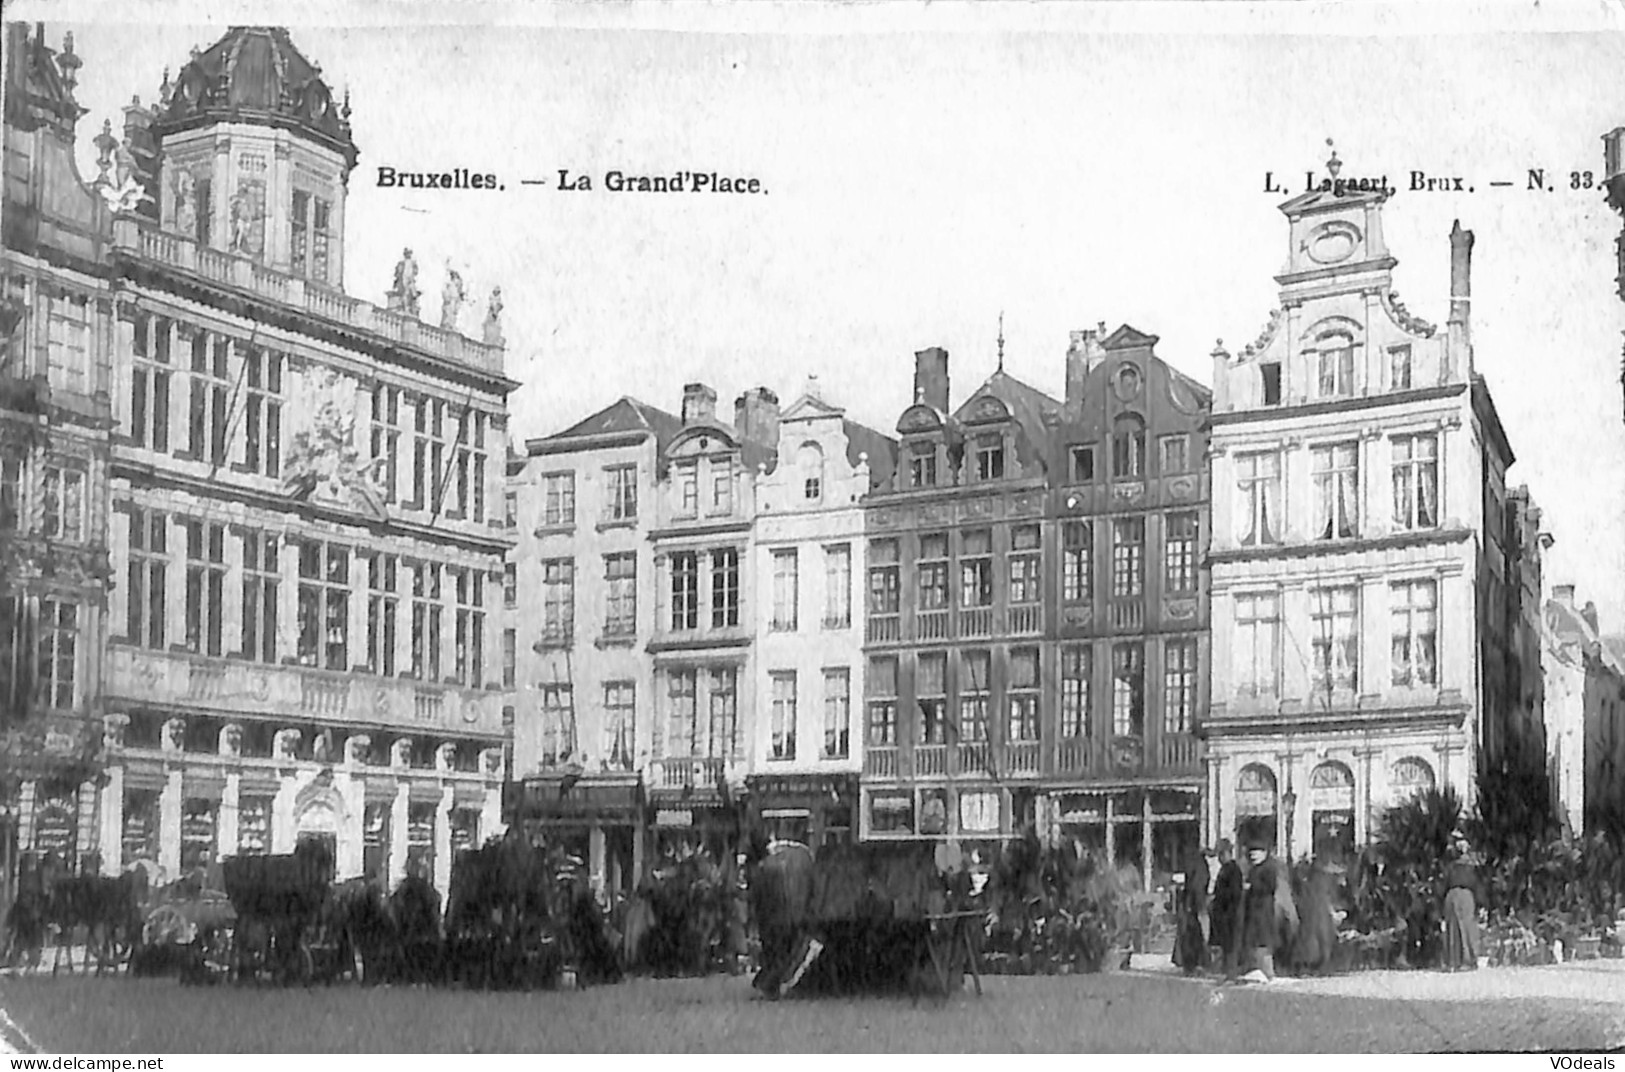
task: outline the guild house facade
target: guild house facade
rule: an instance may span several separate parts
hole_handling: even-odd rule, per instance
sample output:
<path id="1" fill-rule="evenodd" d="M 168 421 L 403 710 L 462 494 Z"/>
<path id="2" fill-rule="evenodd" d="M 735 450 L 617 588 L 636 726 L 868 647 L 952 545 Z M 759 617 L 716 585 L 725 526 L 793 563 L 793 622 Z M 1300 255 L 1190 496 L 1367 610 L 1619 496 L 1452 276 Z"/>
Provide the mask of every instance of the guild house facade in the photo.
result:
<path id="1" fill-rule="evenodd" d="M 82 110 L 73 96 L 82 62 L 69 35 L 58 51 L 23 24 L 6 27 L 4 247 L 0 254 L 0 644 L 0 912 L 8 902 L 18 853 L 49 854 L 70 866 L 95 866 L 101 659 L 108 582 L 107 499 L 111 372 L 116 300 L 106 263 L 112 211 L 95 185 L 81 181 L 74 158 L 74 137 Z"/>
<path id="2" fill-rule="evenodd" d="M 433 323 L 425 322 L 412 252 L 404 254 L 384 308 L 345 293 L 344 236 L 346 182 L 357 159 L 348 110 L 281 28 L 235 27 L 165 80 L 155 104 L 126 108 L 125 142 L 106 146 L 141 206 L 111 221 L 110 272 L 121 283 L 111 324 L 112 587 L 105 689 L 105 779 L 98 822 L 105 871 L 143 864 L 167 879 L 211 856 L 288 851 L 305 838 L 332 846 L 341 876 L 369 875 L 394 883 L 414 869 L 446 890 L 453 852 L 500 831 L 507 693 L 500 667 L 503 563 L 512 541 L 503 508 L 507 392 L 497 297 L 472 338 L 460 283 L 450 275 Z"/>
<path id="3" fill-rule="evenodd" d="M 1540 718 L 1519 710 L 1521 690 L 1509 683 L 1501 663 L 1514 642 L 1517 602 L 1505 592 L 1540 546 L 1519 547 L 1530 527 L 1512 523 L 1504 474 L 1514 459 L 1485 380 L 1475 372 L 1470 334 L 1471 233 L 1456 226 L 1449 237 L 1451 304 L 1443 331 L 1407 312 L 1393 289 L 1394 260 L 1383 239 L 1384 190 L 1307 192 L 1283 203 L 1289 241 L 1278 306 L 1258 339 L 1235 355 L 1216 349 L 1211 442 L 1212 697 L 1205 725 L 1208 753 L 1204 830 L 1208 840 L 1258 832 L 1288 854 L 1352 849 L 1369 838 L 1380 809 L 1423 787 L 1452 786 L 1471 800 L 1478 751 L 1493 763 L 1544 753 L 1524 732 Z"/>

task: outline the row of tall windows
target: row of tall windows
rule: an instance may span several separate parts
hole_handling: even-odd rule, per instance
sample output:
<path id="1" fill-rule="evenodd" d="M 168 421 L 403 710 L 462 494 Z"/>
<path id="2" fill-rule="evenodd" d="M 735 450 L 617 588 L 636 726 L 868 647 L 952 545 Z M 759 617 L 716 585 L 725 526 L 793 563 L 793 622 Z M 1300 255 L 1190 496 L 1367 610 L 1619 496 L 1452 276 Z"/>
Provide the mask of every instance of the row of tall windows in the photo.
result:
<path id="1" fill-rule="evenodd" d="M 638 517 L 637 465 L 633 464 L 619 464 L 602 467 L 604 493 L 600 521 L 613 523 L 633 521 Z M 576 474 L 572 471 L 559 471 L 541 474 L 542 506 L 541 526 L 548 528 L 574 526 L 577 515 L 577 497 Z"/>
<path id="2" fill-rule="evenodd" d="M 77 602 L 67 598 L 6 595 L 0 597 L 0 726 L 25 719 L 37 707 L 72 711 L 81 699 L 77 661 L 81 626 L 88 625 Z"/>
<path id="3" fill-rule="evenodd" d="M 88 466 L 83 460 L 53 456 L 38 459 L 31 465 L 29 452 L 21 444 L 0 444 L 0 532 L 31 534 L 37 525 L 38 533 L 48 539 L 65 543 L 81 543 L 86 541 L 89 528 L 87 513 Z"/>
<path id="4" fill-rule="evenodd" d="M 1360 534 L 1361 478 L 1358 441 L 1312 447 L 1310 454 L 1312 485 L 1311 537 L 1319 541 L 1352 538 Z M 1404 531 L 1436 528 L 1440 523 L 1439 500 L 1439 438 L 1435 433 L 1394 436 L 1390 438 L 1391 524 L 1394 529 Z M 1245 546 L 1281 543 L 1284 537 L 1282 458 L 1278 452 L 1241 453 L 1236 456 L 1239 540 Z"/>
<path id="5" fill-rule="evenodd" d="M 851 623 L 851 549 L 849 544 L 826 545 L 822 549 L 822 565 L 824 580 L 824 606 L 821 622 L 823 628 L 845 628 Z M 801 551 L 796 548 L 785 548 L 772 551 L 773 593 L 771 626 L 774 631 L 795 631 L 799 628 L 800 576 Z"/>
<path id="6" fill-rule="evenodd" d="M 991 652 L 971 650 L 958 653 L 955 687 L 959 707 L 951 713 L 948 682 L 949 653 L 921 652 L 915 660 L 914 702 L 919 716 L 914 721 L 914 741 L 920 745 L 988 741 L 992 714 Z M 1004 687 L 1004 741 L 1011 742 L 1039 741 L 1043 726 L 1041 656 L 1038 648 L 1017 648 L 1010 650 Z M 1129 641 L 1111 645 L 1109 726 L 1112 736 L 1144 736 L 1147 722 L 1145 642 Z M 1067 644 L 1059 649 L 1060 686 L 1057 731 L 1064 740 L 1094 736 L 1094 648 L 1086 644 Z M 1196 638 L 1184 637 L 1163 641 L 1162 733 L 1193 732 L 1198 691 L 1199 659 Z M 899 743 L 899 656 L 878 656 L 869 659 L 866 697 L 869 745 L 879 748 Z"/>
<path id="7" fill-rule="evenodd" d="M 708 599 L 710 629 L 737 628 L 741 620 L 740 549 L 733 547 L 720 547 L 703 553 L 696 551 L 671 552 L 667 557 L 670 574 L 670 627 L 674 632 L 700 629 L 702 584 Z"/>
<path id="8" fill-rule="evenodd" d="M 825 759 L 845 759 L 850 753 L 851 682 L 849 667 L 822 669 L 822 690 L 819 698 L 813 701 L 821 705 L 821 736 L 818 755 Z M 796 670 L 770 672 L 771 699 L 770 758 L 774 760 L 794 760 L 798 758 L 798 707 L 800 684 Z"/>
<path id="9" fill-rule="evenodd" d="M 632 771 L 636 762 L 636 687 L 634 681 L 606 681 L 602 687 L 604 720 L 602 728 L 601 757 L 611 770 Z M 538 684 L 542 766 L 556 766 L 568 762 L 576 753 L 579 742 L 573 687 L 567 683 L 550 682 Z"/>
<path id="10" fill-rule="evenodd" d="M 1283 620 L 1278 592 L 1242 593 L 1235 597 L 1235 627 L 1232 636 L 1235 683 L 1238 693 L 1254 695 L 1274 695 L 1280 692 L 1283 651 L 1306 647 L 1309 656 L 1310 684 L 1315 694 L 1329 698 L 1333 692 L 1350 692 L 1372 687 L 1361 666 L 1360 588 L 1350 585 L 1311 589 L 1307 643 L 1292 644 L 1292 631 Z M 1389 585 L 1390 627 L 1390 682 L 1395 687 L 1430 688 L 1438 684 L 1438 585 L 1433 579 L 1396 581 Z"/>

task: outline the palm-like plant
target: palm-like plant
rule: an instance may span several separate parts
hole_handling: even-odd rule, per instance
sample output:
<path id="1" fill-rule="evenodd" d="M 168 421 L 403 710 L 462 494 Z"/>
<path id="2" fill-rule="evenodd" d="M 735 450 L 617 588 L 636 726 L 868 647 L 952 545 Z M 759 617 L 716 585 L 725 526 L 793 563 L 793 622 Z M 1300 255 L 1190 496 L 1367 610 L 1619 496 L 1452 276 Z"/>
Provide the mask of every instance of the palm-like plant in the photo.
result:
<path id="1" fill-rule="evenodd" d="M 1464 813 L 1463 803 L 1452 787 L 1426 790 L 1387 810 L 1379 823 L 1377 857 L 1381 877 L 1373 889 L 1382 915 L 1406 930 L 1405 956 L 1412 963 L 1425 963 L 1433 958 L 1438 942 L 1439 902 L 1446 854 L 1455 835 L 1460 831 Z"/>

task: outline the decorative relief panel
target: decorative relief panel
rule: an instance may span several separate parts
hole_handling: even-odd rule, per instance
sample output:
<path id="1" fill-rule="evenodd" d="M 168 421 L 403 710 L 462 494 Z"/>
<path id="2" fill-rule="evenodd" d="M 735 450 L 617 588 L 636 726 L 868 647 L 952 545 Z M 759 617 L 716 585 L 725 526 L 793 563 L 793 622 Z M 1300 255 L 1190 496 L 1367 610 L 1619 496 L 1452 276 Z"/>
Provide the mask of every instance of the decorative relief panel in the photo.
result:
<path id="1" fill-rule="evenodd" d="M 1129 482 L 1112 485 L 1112 499 L 1114 503 L 1136 503 L 1142 500 L 1145 494 L 1145 486 L 1143 482 Z"/>
<path id="2" fill-rule="evenodd" d="M 959 503 L 959 516 L 963 519 L 972 519 L 989 518 L 997 516 L 1001 513 L 999 509 L 1000 504 L 998 500 L 990 498 L 963 499 Z"/>
<path id="3" fill-rule="evenodd" d="M 1063 608 L 1064 625 L 1078 627 L 1087 627 L 1092 621 L 1092 608 L 1087 605 L 1068 605 Z"/>
<path id="4" fill-rule="evenodd" d="M 1177 500 L 1186 501 L 1196 497 L 1198 488 L 1198 478 L 1194 475 L 1185 475 L 1169 479 L 1164 486 L 1169 497 Z"/>
<path id="5" fill-rule="evenodd" d="M 920 506 L 919 514 L 920 521 L 927 524 L 946 523 L 951 522 L 954 518 L 954 512 L 952 503 L 939 502 Z"/>
<path id="6" fill-rule="evenodd" d="M 1181 621 L 1190 620 L 1196 618 L 1198 607 L 1197 599 L 1168 599 L 1164 601 L 1163 612 L 1166 619 Z"/>
<path id="7" fill-rule="evenodd" d="M 1022 493 L 1013 497 L 1010 502 L 1010 513 L 1014 516 L 1023 517 L 1040 515 L 1044 510 L 1044 493 L 1034 491 Z"/>

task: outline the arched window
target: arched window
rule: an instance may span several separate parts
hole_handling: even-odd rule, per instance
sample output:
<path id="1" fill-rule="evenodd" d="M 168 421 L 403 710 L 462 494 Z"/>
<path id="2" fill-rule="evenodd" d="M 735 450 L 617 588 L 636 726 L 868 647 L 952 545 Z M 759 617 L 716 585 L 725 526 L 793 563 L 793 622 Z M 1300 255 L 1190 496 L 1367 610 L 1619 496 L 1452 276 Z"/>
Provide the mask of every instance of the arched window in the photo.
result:
<path id="1" fill-rule="evenodd" d="M 824 462 L 822 449 L 816 444 L 809 442 L 801 446 L 798 453 L 798 467 L 803 480 L 804 498 L 809 501 L 818 501 L 822 499 Z"/>
<path id="2" fill-rule="evenodd" d="M 1354 776 L 1347 766 L 1337 761 L 1326 761 L 1315 767 L 1310 776 L 1310 797 L 1312 830 L 1311 849 L 1316 858 L 1326 861 L 1345 860 L 1354 853 L 1355 841 L 1354 825 L 1355 811 Z"/>
<path id="3" fill-rule="evenodd" d="M 1120 479 L 1141 479 L 1145 470 L 1145 423 L 1138 415 L 1126 414 L 1115 419 L 1113 435 L 1113 477 Z"/>
<path id="4" fill-rule="evenodd" d="M 1236 788 L 1236 807 L 1238 816 L 1259 816 L 1275 814 L 1277 807 L 1277 785 L 1275 777 L 1268 767 L 1261 764 L 1250 764 L 1239 771 Z"/>
<path id="5" fill-rule="evenodd" d="M 1389 781 L 1393 803 L 1398 803 L 1415 795 L 1433 789 L 1436 783 L 1434 771 L 1426 761 L 1418 757 L 1410 756 L 1396 761 L 1391 769 Z"/>
<path id="6" fill-rule="evenodd" d="M 1321 334 L 1317 340 L 1313 355 L 1318 386 L 1318 392 L 1321 397 L 1345 397 L 1354 394 L 1354 339 L 1349 333 L 1342 331 L 1330 331 Z"/>

